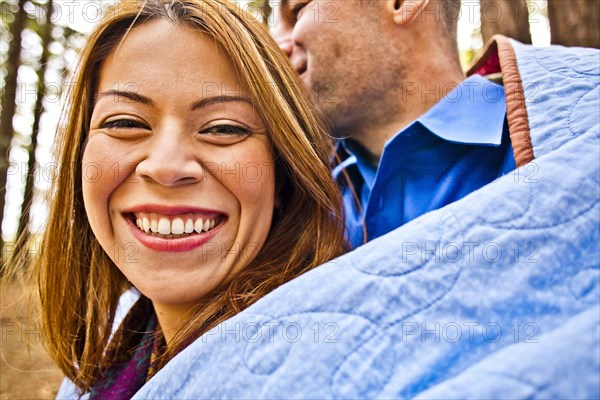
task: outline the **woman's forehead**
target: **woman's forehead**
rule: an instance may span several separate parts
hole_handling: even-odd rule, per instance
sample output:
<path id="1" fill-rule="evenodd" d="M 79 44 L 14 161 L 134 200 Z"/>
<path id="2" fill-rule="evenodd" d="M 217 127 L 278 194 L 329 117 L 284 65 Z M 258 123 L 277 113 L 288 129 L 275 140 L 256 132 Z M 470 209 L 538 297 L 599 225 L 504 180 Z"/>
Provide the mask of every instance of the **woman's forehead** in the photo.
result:
<path id="1" fill-rule="evenodd" d="M 207 94 L 216 95 L 247 95 L 246 85 L 242 83 L 230 58 L 222 47 L 209 35 L 186 25 L 172 23 L 166 20 L 155 20 L 141 25 L 131 30 L 120 43 L 111 52 L 103 64 L 100 71 L 99 92 L 128 86 L 130 90 L 139 90 L 151 96 L 159 96 L 170 95 L 182 98 L 190 97 L 197 98 Z"/>

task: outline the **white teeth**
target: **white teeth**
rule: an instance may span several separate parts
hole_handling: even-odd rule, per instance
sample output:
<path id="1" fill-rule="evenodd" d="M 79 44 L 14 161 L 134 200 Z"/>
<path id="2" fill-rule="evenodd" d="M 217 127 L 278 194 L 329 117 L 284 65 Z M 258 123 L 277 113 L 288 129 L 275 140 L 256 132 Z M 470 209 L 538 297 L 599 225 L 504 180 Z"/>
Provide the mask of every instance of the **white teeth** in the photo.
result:
<path id="1" fill-rule="evenodd" d="M 194 225 L 194 229 L 196 233 L 201 233 L 203 229 L 203 220 L 200 218 L 196 220 Z"/>
<path id="2" fill-rule="evenodd" d="M 208 232 L 216 226 L 218 219 L 200 218 L 194 220 L 194 216 L 189 214 L 180 217 L 168 216 L 161 217 L 159 214 L 151 213 L 140 213 L 135 216 L 135 223 L 139 229 L 149 234 L 164 238 L 176 238 L 194 233 Z"/>
<path id="3" fill-rule="evenodd" d="M 171 225 L 170 221 L 166 218 L 160 218 L 160 219 L 158 223 L 158 233 L 166 235 L 171 233 Z"/>
<path id="4" fill-rule="evenodd" d="M 185 224 L 184 231 L 186 233 L 193 233 L 194 231 L 194 223 L 192 219 L 190 218 L 188 218 Z"/>
<path id="5" fill-rule="evenodd" d="M 174 234 L 183 234 L 185 229 L 183 220 L 180 218 L 176 218 L 172 221 L 171 226 L 171 233 Z"/>

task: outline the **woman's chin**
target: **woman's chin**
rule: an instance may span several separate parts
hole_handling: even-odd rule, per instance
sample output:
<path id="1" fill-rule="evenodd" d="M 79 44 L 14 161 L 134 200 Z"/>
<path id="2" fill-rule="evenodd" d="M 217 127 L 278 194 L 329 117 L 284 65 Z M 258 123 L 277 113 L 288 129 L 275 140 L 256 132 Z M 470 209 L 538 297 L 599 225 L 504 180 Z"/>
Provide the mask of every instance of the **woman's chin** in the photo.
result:
<path id="1" fill-rule="evenodd" d="M 223 282 L 223 278 L 228 275 L 229 268 L 221 262 L 207 263 L 200 263 L 196 261 L 179 262 L 172 260 L 167 263 L 157 263 L 158 260 L 147 260 L 139 263 L 134 267 L 129 266 L 117 265 L 130 282 L 145 296 L 155 302 L 170 304 L 182 304 L 196 302 L 216 288 Z"/>
<path id="2" fill-rule="evenodd" d="M 196 287 L 194 292 L 189 292 L 190 284 L 183 287 L 172 285 L 174 286 L 169 286 L 161 285 L 151 286 L 146 283 L 146 287 L 142 289 L 137 288 L 143 295 L 151 300 L 153 304 L 171 307 L 185 307 L 190 305 L 197 304 L 200 300 L 214 289 L 214 287 L 210 287 L 202 288 L 205 290 L 199 290 Z"/>

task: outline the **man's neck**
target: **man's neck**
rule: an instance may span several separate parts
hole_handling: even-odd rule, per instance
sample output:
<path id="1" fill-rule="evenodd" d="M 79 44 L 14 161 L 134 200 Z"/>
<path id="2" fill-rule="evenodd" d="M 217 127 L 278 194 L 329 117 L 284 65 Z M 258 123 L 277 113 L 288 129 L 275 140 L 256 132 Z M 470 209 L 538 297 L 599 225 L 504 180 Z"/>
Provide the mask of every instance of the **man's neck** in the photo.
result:
<path id="1" fill-rule="evenodd" d="M 396 112 L 385 116 L 378 116 L 375 120 L 365 121 L 365 124 L 359 124 L 345 130 L 346 136 L 363 149 L 362 156 L 372 164 L 377 165 L 382 155 L 385 145 L 391 138 L 411 124 L 440 101 L 454 88 L 464 80 L 464 75 L 461 71 L 457 71 L 453 74 L 439 74 L 436 80 L 429 74 L 427 81 L 417 76 L 413 79 L 405 79 L 403 84 L 397 92 L 397 101 Z"/>

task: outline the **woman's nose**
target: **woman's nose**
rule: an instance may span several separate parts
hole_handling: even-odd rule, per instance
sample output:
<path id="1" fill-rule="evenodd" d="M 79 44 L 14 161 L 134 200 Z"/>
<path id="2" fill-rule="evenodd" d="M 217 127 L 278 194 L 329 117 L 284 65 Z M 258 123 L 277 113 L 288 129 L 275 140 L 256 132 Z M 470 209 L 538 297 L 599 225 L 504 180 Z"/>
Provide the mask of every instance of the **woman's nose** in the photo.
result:
<path id="1" fill-rule="evenodd" d="M 136 172 L 137 176 L 146 181 L 156 183 L 165 186 L 178 186 L 197 182 L 201 180 L 203 176 L 203 168 L 188 140 L 186 140 L 185 135 L 163 133 L 155 134 L 145 153 L 144 159 L 137 165 Z"/>

